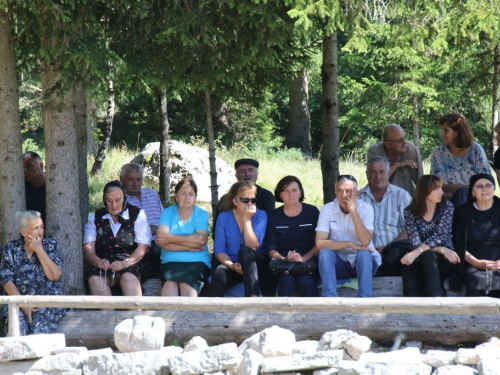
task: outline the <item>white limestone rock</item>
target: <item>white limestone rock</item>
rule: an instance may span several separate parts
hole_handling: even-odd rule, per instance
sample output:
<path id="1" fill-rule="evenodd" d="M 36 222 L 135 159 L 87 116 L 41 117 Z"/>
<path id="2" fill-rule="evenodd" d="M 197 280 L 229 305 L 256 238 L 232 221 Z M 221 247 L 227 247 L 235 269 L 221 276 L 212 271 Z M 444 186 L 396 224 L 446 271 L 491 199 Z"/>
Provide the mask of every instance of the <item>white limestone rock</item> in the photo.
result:
<path id="1" fill-rule="evenodd" d="M 122 353 L 129 352 L 133 352 L 149 350 L 159 350 L 163 347 L 165 335 L 165 320 L 159 317 L 143 316 L 136 316 L 132 319 L 127 319 L 121 322 L 115 327 L 114 338 L 115 345 Z"/>
<path id="2" fill-rule="evenodd" d="M 63 353 L 54 355 L 46 356 L 36 361 L 30 369 L 30 371 L 39 371 L 48 374 L 76 373 L 77 372 L 82 373 L 82 362 L 83 358 L 81 355 L 73 353 Z"/>
<path id="3" fill-rule="evenodd" d="M 295 342 L 295 343 L 293 347 L 292 354 L 313 354 L 317 351 L 318 341 L 312 340 L 303 340 L 305 341 L 301 341 Z"/>
<path id="4" fill-rule="evenodd" d="M 336 368 L 330 368 L 326 369 L 322 369 L 313 371 L 313 375 L 337 375 L 338 373 L 338 369 Z"/>
<path id="5" fill-rule="evenodd" d="M 489 341 L 478 345 L 474 348 L 481 350 L 486 349 L 495 349 L 500 350 L 500 339 L 496 337 L 491 337 Z"/>
<path id="6" fill-rule="evenodd" d="M 456 365 L 457 364 L 466 365 L 477 365 L 481 359 L 479 351 L 473 348 L 459 348 L 455 360 Z"/>
<path id="7" fill-rule="evenodd" d="M 16 373 L 20 373 L 23 374 L 29 371 L 32 366 L 38 359 L 32 359 L 28 360 L 25 360 L 5 362 L 0 363 L 0 375 L 11 375 Z"/>
<path id="8" fill-rule="evenodd" d="M 289 356 L 284 356 L 269 358 L 264 358 L 262 365 L 262 372 L 266 373 L 291 371 L 306 370 L 313 370 L 321 368 L 338 367 L 338 363 L 342 360 L 343 354 L 343 350 L 332 350 L 326 351 L 317 352 L 311 355 L 305 354 L 300 354 Z"/>
<path id="9" fill-rule="evenodd" d="M 500 372 L 500 359 L 496 358 L 493 358 L 489 359 L 484 359 L 480 362 L 479 363 L 477 367 L 479 375 L 498 375 Z"/>
<path id="10" fill-rule="evenodd" d="M 404 349 L 383 353 L 366 353 L 361 356 L 359 360 L 360 363 L 377 363 L 384 364 L 407 363 L 423 363 L 423 358 L 418 348 L 404 348 Z"/>
<path id="11" fill-rule="evenodd" d="M 460 365 L 450 365 L 446 366 L 443 366 L 438 368 L 434 371 L 432 375 L 478 375 L 478 374 L 477 370 L 471 367 Z"/>
<path id="12" fill-rule="evenodd" d="M 358 360 L 362 354 L 367 352 L 370 348 L 372 342 L 368 337 L 359 335 L 353 331 L 341 329 L 336 331 L 326 332 L 319 341 L 317 349 L 319 351 L 337 349 L 345 349 L 347 355 L 344 359 L 351 359 Z"/>
<path id="13" fill-rule="evenodd" d="M 165 375 L 169 374 L 168 359 L 175 353 L 179 353 L 183 349 L 179 348 L 176 350 L 167 350 L 146 351 L 127 353 L 105 353 L 88 357 L 83 362 L 82 369 L 84 375 L 121 375 L 125 374 L 130 375 L 156 374 Z"/>
<path id="14" fill-rule="evenodd" d="M 264 358 L 280 356 L 286 356 L 291 355 L 296 341 L 295 335 L 292 331 L 275 326 L 272 326 L 250 337 L 243 342 L 238 349 L 241 355 L 248 349 L 252 349 L 263 355 Z"/>
<path id="15" fill-rule="evenodd" d="M 196 336 L 187 342 L 184 348 L 183 352 L 187 352 L 195 350 L 203 350 L 208 348 L 209 347 L 207 343 L 203 338 L 199 336 Z"/>
<path id="16" fill-rule="evenodd" d="M 41 334 L 39 335 L 21 336 L 0 338 L 0 362 L 37 358 L 39 358 L 50 355 L 52 351 L 66 346 L 65 338 L 65 334 Z"/>
<path id="17" fill-rule="evenodd" d="M 450 351 L 432 350 L 428 350 L 424 357 L 424 363 L 425 363 L 435 368 L 451 365 L 455 365 L 455 359 L 457 355 L 457 352 Z"/>
<path id="18" fill-rule="evenodd" d="M 60 348 L 56 349 L 51 352 L 52 355 L 62 354 L 66 353 L 67 354 L 72 353 L 77 354 L 82 356 L 86 356 L 88 353 L 88 349 L 85 347 L 66 347 L 64 348 Z"/>
<path id="19" fill-rule="evenodd" d="M 420 341 L 407 341 L 406 343 L 405 341 L 405 346 L 408 347 L 415 347 L 419 349 L 423 348 L 422 347 L 422 342 Z"/>
<path id="20" fill-rule="evenodd" d="M 260 374 L 262 363 L 264 357 L 259 353 L 251 349 L 247 349 L 243 355 L 239 364 L 235 372 L 236 375 L 256 375 Z"/>
<path id="21" fill-rule="evenodd" d="M 212 200 L 210 187 L 211 183 L 210 177 L 209 150 L 172 140 L 169 143 L 170 158 L 169 156 L 168 168 L 171 172 L 170 179 L 170 189 L 173 194 L 175 185 L 184 177 L 188 175 L 192 176 L 198 186 L 197 200 L 203 202 L 209 202 Z M 142 165 L 144 169 L 144 180 L 157 181 L 160 173 L 159 142 L 154 142 L 146 145 L 142 152 L 129 161 Z M 217 181 L 219 188 L 219 199 L 225 194 L 236 180 L 235 171 L 233 167 L 217 156 L 216 159 Z"/>
<path id="22" fill-rule="evenodd" d="M 338 375 L 416 375 L 430 375 L 432 371 L 432 367 L 423 363 L 362 363 L 354 361 L 346 361 L 344 360 L 339 363 Z"/>
<path id="23" fill-rule="evenodd" d="M 201 373 L 218 371 L 233 368 L 239 364 L 240 358 L 237 347 L 235 343 L 228 343 L 208 348 L 204 350 L 199 350 L 182 353 L 176 356 L 170 357 L 167 361 L 170 371 L 175 375 L 201 374 Z"/>

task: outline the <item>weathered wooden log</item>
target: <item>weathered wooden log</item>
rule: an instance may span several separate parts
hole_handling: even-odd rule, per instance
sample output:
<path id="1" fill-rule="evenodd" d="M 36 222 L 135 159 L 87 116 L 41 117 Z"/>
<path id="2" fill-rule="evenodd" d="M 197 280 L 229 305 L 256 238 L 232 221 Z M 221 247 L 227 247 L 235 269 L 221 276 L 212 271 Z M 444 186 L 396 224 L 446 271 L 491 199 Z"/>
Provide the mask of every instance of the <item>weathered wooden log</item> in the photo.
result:
<path id="1" fill-rule="evenodd" d="M 295 333 L 297 340 L 317 340 L 326 332 L 338 329 L 349 329 L 378 341 L 390 341 L 399 333 L 404 333 L 408 340 L 416 340 L 450 345 L 468 342 L 480 343 L 486 341 L 492 336 L 500 337 L 500 314 L 462 313 L 445 314 L 399 313 L 361 313 L 344 312 L 330 313 L 322 312 L 238 311 L 225 312 L 203 311 L 163 310 L 149 311 L 79 311 L 69 312 L 59 325 L 57 332 L 66 334 L 67 345 L 84 346 L 91 348 L 114 347 L 114 328 L 120 321 L 138 315 L 158 316 L 164 318 L 166 325 L 165 346 L 176 342 L 182 344 L 197 335 L 201 336 L 211 344 L 230 342 L 240 343 L 255 333 L 274 325 L 289 329 Z"/>
<path id="2" fill-rule="evenodd" d="M 338 313 L 399 313 L 442 314 L 500 314 L 500 300 L 488 297 L 439 297 L 429 298 L 415 297 L 401 298 L 397 297 L 375 298 L 284 297 L 244 298 L 212 298 L 202 297 L 198 298 L 182 297 L 139 297 L 123 296 L 119 297 L 97 296 L 6 296 L 0 298 L 0 304 L 16 304 L 20 306 L 116 309 L 173 310 L 228 312 L 255 311 L 275 311 L 293 313 L 321 312 Z"/>

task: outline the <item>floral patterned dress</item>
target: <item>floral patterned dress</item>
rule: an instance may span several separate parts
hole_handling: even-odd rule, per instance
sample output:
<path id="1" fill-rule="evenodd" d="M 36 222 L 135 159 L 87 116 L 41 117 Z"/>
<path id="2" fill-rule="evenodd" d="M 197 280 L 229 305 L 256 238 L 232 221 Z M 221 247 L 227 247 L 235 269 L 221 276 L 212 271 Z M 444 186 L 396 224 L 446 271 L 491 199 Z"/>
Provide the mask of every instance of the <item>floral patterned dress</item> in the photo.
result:
<path id="1" fill-rule="evenodd" d="M 21 239 L 10 242 L 4 247 L 0 269 L 0 284 L 3 285 L 9 282 L 14 283 L 21 295 L 62 295 L 62 290 L 60 281 L 49 281 L 45 275 L 41 264 L 35 252 L 30 259 L 24 247 L 24 241 L 22 237 Z M 35 333 L 53 333 L 57 327 L 59 321 L 65 314 L 65 308 L 46 308 L 40 307 L 37 312 L 32 312 L 32 323 L 29 325 L 21 309 L 20 312 L 20 331 L 22 335 L 27 335 Z M 62 265 L 57 242 L 49 238 L 42 239 L 42 245 L 47 254 L 58 266 L 62 271 Z M 8 306 L 5 306 L 4 313 L 8 315 Z"/>

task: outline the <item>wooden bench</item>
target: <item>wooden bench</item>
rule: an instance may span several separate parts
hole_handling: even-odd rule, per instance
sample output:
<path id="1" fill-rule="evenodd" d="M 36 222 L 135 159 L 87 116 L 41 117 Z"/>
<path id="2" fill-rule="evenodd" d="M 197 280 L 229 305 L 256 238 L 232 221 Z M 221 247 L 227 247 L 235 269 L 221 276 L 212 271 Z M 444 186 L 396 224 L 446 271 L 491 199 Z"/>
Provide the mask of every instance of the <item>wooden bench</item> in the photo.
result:
<path id="1" fill-rule="evenodd" d="M 372 297 L 403 297 L 403 292 L 402 277 L 374 277 L 372 284 Z M 149 279 L 143 283 L 143 296 L 159 296 L 161 289 L 161 283 L 160 279 Z M 338 287 L 339 297 L 356 297 L 357 290 L 347 287 Z M 233 297 L 242 297 L 243 293 L 241 292 L 242 284 L 233 288 L 226 293 L 226 296 Z M 465 292 L 458 292 L 449 290 L 447 280 L 445 286 L 448 296 L 451 297 L 465 296 Z M 233 292 L 233 290 L 239 288 L 239 290 Z"/>

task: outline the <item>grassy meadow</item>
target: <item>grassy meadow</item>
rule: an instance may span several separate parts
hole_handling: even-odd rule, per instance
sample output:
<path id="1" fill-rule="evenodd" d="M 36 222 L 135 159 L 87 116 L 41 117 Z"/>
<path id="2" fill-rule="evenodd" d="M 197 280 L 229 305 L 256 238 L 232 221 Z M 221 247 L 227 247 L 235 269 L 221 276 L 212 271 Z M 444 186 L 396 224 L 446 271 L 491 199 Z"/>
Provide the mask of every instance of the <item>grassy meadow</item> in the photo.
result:
<path id="1" fill-rule="evenodd" d="M 304 187 L 306 202 L 320 208 L 323 204 L 322 179 L 319 158 L 304 159 L 299 151 L 295 149 L 284 149 L 276 150 L 268 147 L 257 145 L 251 149 L 240 143 L 230 148 L 222 146 L 217 148 L 217 155 L 231 165 L 239 158 L 250 157 L 260 162 L 258 184 L 273 192 L 278 180 L 287 175 L 295 175 L 300 179 Z M 119 177 L 120 167 L 140 151 L 133 151 L 124 146 L 111 148 L 104 162 L 102 171 L 96 176 L 90 176 L 90 170 L 94 159 L 90 157 L 88 162 L 90 202 L 89 209 L 90 213 L 102 205 L 102 190 L 106 182 Z M 340 162 L 340 174 L 354 174 L 361 188 L 368 183 L 365 172 L 365 160 L 348 159 Z M 198 202 L 199 205 L 211 213 L 210 202 Z M 195 140 L 193 143 L 197 146 L 208 148 L 205 144 Z M 158 186 L 145 182 L 145 186 L 158 190 Z M 424 169 L 427 173 L 430 167 L 428 163 L 424 163 Z"/>

